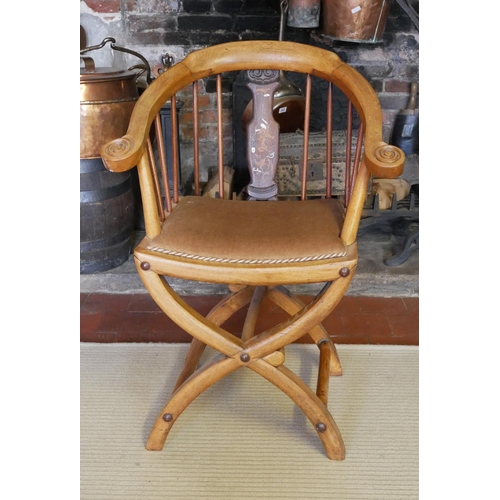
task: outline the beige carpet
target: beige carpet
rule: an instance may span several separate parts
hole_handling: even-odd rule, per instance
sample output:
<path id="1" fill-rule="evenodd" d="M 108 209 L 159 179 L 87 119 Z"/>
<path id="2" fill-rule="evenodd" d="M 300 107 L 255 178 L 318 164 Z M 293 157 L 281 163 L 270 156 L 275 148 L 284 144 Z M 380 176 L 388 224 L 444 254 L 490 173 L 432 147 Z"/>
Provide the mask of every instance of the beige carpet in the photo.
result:
<path id="1" fill-rule="evenodd" d="M 171 391 L 187 350 L 187 344 L 88 344 L 81 344 L 81 499 L 155 500 L 159 499 L 216 500 L 270 499 L 409 500 L 418 498 L 418 348 L 398 346 L 361 346 L 339 345 L 338 349 L 344 372 L 343 377 L 332 377 L 330 383 L 329 408 L 343 436 L 346 447 L 346 459 L 341 462 L 328 460 L 318 437 L 311 424 L 287 396 L 249 369 L 238 370 L 200 396 L 182 415 L 174 426 L 161 453 L 148 451 L 144 447 L 151 426 Z M 296 345 L 286 349 L 286 365 L 315 388 L 318 350 L 314 345 Z M 204 358 L 214 353 L 210 349 Z"/>

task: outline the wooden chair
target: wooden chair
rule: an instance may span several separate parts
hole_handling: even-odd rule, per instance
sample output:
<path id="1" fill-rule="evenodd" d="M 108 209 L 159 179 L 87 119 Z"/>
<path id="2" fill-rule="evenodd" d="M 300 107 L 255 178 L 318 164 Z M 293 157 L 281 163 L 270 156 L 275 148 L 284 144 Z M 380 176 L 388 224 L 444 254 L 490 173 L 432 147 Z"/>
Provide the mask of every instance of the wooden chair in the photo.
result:
<path id="1" fill-rule="evenodd" d="M 147 88 L 135 106 L 126 135 L 105 145 L 100 153 L 109 171 L 123 172 L 137 165 L 144 213 L 146 235 L 134 251 L 138 273 L 151 296 L 169 317 L 193 337 L 184 366 L 170 399 L 160 413 L 152 429 L 146 446 L 147 450 L 161 450 L 170 430 L 185 408 L 199 395 L 219 380 L 242 367 L 251 369 L 283 391 L 301 408 L 316 430 L 329 459 L 342 460 L 346 454 L 342 437 L 327 407 L 329 375 L 341 375 L 341 367 L 335 347 L 321 323 L 331 313 L 345 293 L 353 277 L 358 260 L 356 237 L 371 175 L 396 178 L 403 170 L 404 153 L 382 141 L 382 112 L 375 92 L 363 77 L 331 52 L 311 46 L 282 41 L 242 41 L 218 45 L 195 51 L 161 75 Z M 328 81 L 327 138 L 332 134 L 332 89 L 335 84 L 349 99 L 347 139 L 353 141 L 352 112 L 357 111 L 360 123 L 354 156 L 348 146 L 346 153 L 345 193 L 341 196 L 332 196 L 331 175 L 326 178 L 326 197 L 309 200 L 306 189 L 312 76 Z M 276 169 L 279 153 L 279 127 L 272 114 L 273 93 L 278 84 L 280 70 L 306 74 L 302 184 L 301 201 L 277 201 Z M 251 181 L 248 187 L 249 201 L 224 199 L 223 155 L 222 73 L 247 70 L 253 97 L 253 117 L 247 128 L 248 158 Z M 180 196 L 177 161 L 178 141 L 173 137 L 173 194 L 160 186 L 169 186 L 168 171 L 164 161 L 155 167 L 150 130 L 152 126 L 161 137 L 158 113 L 168 99 L 172 105 L 173 131 L 176 127 L 176 94 L 187 86 L 192 86 L 194 133 L 194 196 Z M 198 80 L 215 76 L 217 89 L 219 199 L 200 196 L 198 110 Z M 165 276 L 228 285 L 230 293 L 204 318 L 172 290 Z M 284 365 L 284 348 L 308 333 L 319 349 L 319 366 L 316 393 Z M 254 332 L 260 304 L 265 296 L 289 315 L 289 319 L 259 334 Z M 324 283 L 317 296 L 307 306 L 287 290 L 286 285 Z M 248 309 L 241 337 L 231 334 L 220 326 L 245 305 Z M 221 353 L 207 363 L 197 367 L 206 345 Z M 327 171 L 331 169 L 332 144 L 326 141 Z"/>

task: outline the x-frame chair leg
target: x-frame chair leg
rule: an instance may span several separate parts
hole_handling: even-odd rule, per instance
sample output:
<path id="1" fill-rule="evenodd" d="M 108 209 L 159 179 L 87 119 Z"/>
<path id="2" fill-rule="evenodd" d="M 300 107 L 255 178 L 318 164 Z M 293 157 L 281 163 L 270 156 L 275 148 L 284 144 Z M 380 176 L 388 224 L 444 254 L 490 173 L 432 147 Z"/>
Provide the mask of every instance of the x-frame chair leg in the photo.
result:
<path id="1" fill-rule="evenodd" d="M 248 287 L 237 292 L 224 297 L 207 315 L 207 320 L 212 322 L 219 327 L 236 312 L 249 303 L 252 299 L 253 287 Z M 206 345 L 194 337 L 188 351 L 183 369 L 172 392 L 175 392 L 182 383 L 195 372 L 205 349 Z"/>
<path id="2" fill-rule="evenodd" d="M 298 339 L 317 325 L 334 309 L 350 283 L 352 276 L 340 278 L 327 284 L 314 300 L 286 321 L 252 338 L 247 342 L 243 341 L 202 316 L 183 301 L 171 288 L 166 281 L 152 271 L 145 271 L 140 268 L 139 262 L 135 262 L 144 284 L 155 301 L 170 318 L 200 342 L 210 346 L 222 354 L 195 372 L 180 385 L 158 417 L 149 436 L 146 448 L 152 450 L 161 450 L 170 429 L 184 409 L 199 395 L 216 382 L 242 366 L 251 368 L 285 392 L 303 411 L 316 428 L 324 445 L 328 458 L 340 460 L 344 458 L 344 446 L 338 429 L 326 407 L 319 397 L 313 393 L 303 381 L 284 366 L 275 367 L 265 359 L 277 351 Z"/>

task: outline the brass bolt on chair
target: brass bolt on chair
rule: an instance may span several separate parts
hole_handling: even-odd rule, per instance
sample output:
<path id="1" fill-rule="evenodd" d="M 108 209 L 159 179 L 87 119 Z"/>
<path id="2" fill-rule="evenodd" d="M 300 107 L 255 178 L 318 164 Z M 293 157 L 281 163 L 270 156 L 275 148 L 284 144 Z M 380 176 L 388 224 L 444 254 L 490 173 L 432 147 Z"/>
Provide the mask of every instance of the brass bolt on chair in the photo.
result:
<path id="1" fill-rule="evenodd" d="M 102 159 L 110 171 L 123 172 L 137 165 L 147 234 L 134 251 L 138 272 L 148 292 L 167 315 L 193 337 L 184 366 L 169 400 L 161 411 L 150 433 L 146 446 L 147 450 L 161 450 L 169 432 L 184 410 L 198 395 L 235 370 L 246 367 L 259 374 L 284 392 L 301 408 L 316 430 L 329 459 L 342 460 L 345 456 L 345 447 L 339 430 L 327 407 L 329 375 L 341 375 L 342 371 L 335 347 L 321 323 L 334 309 L 346 292 L 355 272 L 358 259 L 356 237 L 371 175 L 392 178 L 402 174 L 404 159 L 403 151 L 382 141 L 382 112 L 375 92 L 363 77 L 331 52 L 308 45 L 278 41 L 242 41 L 218 45 L 195 51 L 161 75 L 146 89 L 135 106 L 126 135 L 102 147 Z M 327 138 L 332 136 L 332 89 L 334 85 L 349 98 L 345 179 L 345 190 L 342 196 L 333 196 L 331 173 L 332 143 L 326 142 L 326 197 L 310 200 L 306 189 L 312 76 L 328 81 Z M 280 70 L 306 74 L 302 184 L 301 201 L 279 201 L 275 180 L 279 151 L 279 126 L 273 117 L 273 92 L 278 86 Z M 254 103 L 253 117 L 247 128 L 247 153 L 251 179 L 247 201 L 224 199 L 222 73 L 247 70 Z M 173 194 L 166 188 L 162 198 L 161 185 L 169 186 L 167 169 L 160 153 L 160 169 L 155 166 L 150 130 L 155 127 L 157 139 L 162 136 L 158 113 L 167 100 L 171 100 L 173 127 L 176 131 L 176 94 L 187 86 L 192 86 L 194 141 L 194 196 L 180 196 L 176 161 L 179 144 L 173 136 Z M 200 196 L 199 163 L 198 80 L 215 75 L 217 84 L 219 199 Z M 230 293 L 205 317 L 188 305 L 170 286 L 166 277 L 229 285 Z M 319 349 L 319 365 L 316 393 L 285 365 L 284 348 L 308 333 Z M 263 332 L 254 334 L 260 304 L 265 296 L 289 315 L 289 319 Z M 322 289 L 307 306 L 287 290 L 286 286 L 324 282 Z M 247 305 L 248 311 L 240 338 L 221 327 L 234 313 Z M 351 153 L 353 107 L 358 114 L 360 122 L 354 154 Z M 221 354 L 198 368 L 204 349 L 208 345 Z"/>

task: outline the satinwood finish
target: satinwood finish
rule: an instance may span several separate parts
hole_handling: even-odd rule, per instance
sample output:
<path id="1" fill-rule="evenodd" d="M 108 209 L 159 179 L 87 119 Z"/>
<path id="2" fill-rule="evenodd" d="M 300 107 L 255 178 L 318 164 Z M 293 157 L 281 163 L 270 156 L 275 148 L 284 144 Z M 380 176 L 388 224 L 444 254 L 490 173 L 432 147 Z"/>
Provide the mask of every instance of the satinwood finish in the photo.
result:
<path id="1" fill-rule="evenodd" d="M 172 426 L 192 401 L 219 380 L 243 366 L 253 370 L 288 395 L 302 410 L 318 433 L 329 459 L 344 460 L 345 448 L 340 432 L 327 407 L 330 375 L 342 375 L 342 369 L 335 347 L 321 324 L 343 297 L 355 273 L 358 259 L 356 237 L 371 175 L 393 179 L 403 173 L 404 153 L 382 140 L 382 112 L 375 92 L 364 78 L 332 52 L 307 45 L 278 41 L 242 41 L 219 45 L 192 52 L 185 59 L 163 73 L 143 92 L 134 109 L 126 135 L 107 144 L 101 150 L 103 160 L 109 171 L 122 172 L 137 166 L 147 234 L 134 251 L 137 270 L 147 290 L 164 313 L 193 337 L 184 366 L 170 398 L 156 419 L 146 445 L 148 450 L 161 450 Z M 203 200 L 196 196 L 182 196 L 174 179 L 174 193 L 159 193 L 159 179 L 168 185 L 165 164 L 158 176 L 150 141 L 151 126 L 155 126 L 157 146 L 161 150 L 158 113 L 168 99 L 175 105 L 176 94 L 186 87 L 192 92 L 195 112 L 198 108 L 198 80 L 215 76 L 217 85 L 218 149 L 219 188 L 221 195 L 224 168 L 222 96 L 222 73 L 246 71 L 254 102 L 252 119 L 247 126 L 247 153 L 252 181 L 249 200 Z M 355 155 L 346 167 L 346 195 L 342 198 L 331 198 L 331 179 L 327 181 L 327 199 L 318 201 L 308 200 L 303 185 L 301 201 L 279 201 L 275 180 L 279 151 L 279 127 L 272 114 L 272 92 L 281 71 L 304 73 L 307 78 L 302 181 L 307 182 L 311 78 L 322 78 L 328 82 L 327 132 L 332 132 L 332 87 L 336 87 L 346 95 L 361 123 Z M 205 317 L 188 305 L 171 287 L 165 277 L 227 284 L 231 292 Z M 318 373 L 316 392 L 286 367 L 285 347 L 308 333 L 319 348 Z M 290 315 L 287 320 L 264 331 L 256 330 L 262 300 L 270 301 Z M 286 285 L 324 283 L 321 292 L 307 305 L 290 293 Z M 249 306 L 241 337 L 234 335 L 222 327 L 235 312 Z M 195 194 L 199 193 L 199 119 L 194 118 Z M 203 365 L 198 364 L 207 345 L 220 353 Z M 199 223 L 195 232 L 190 232 L 190 220 Z M 352 112 L 346 127 L 351 137 Z M 327 151 L 331 156 L 332 144 L 327 140 Z"/>

